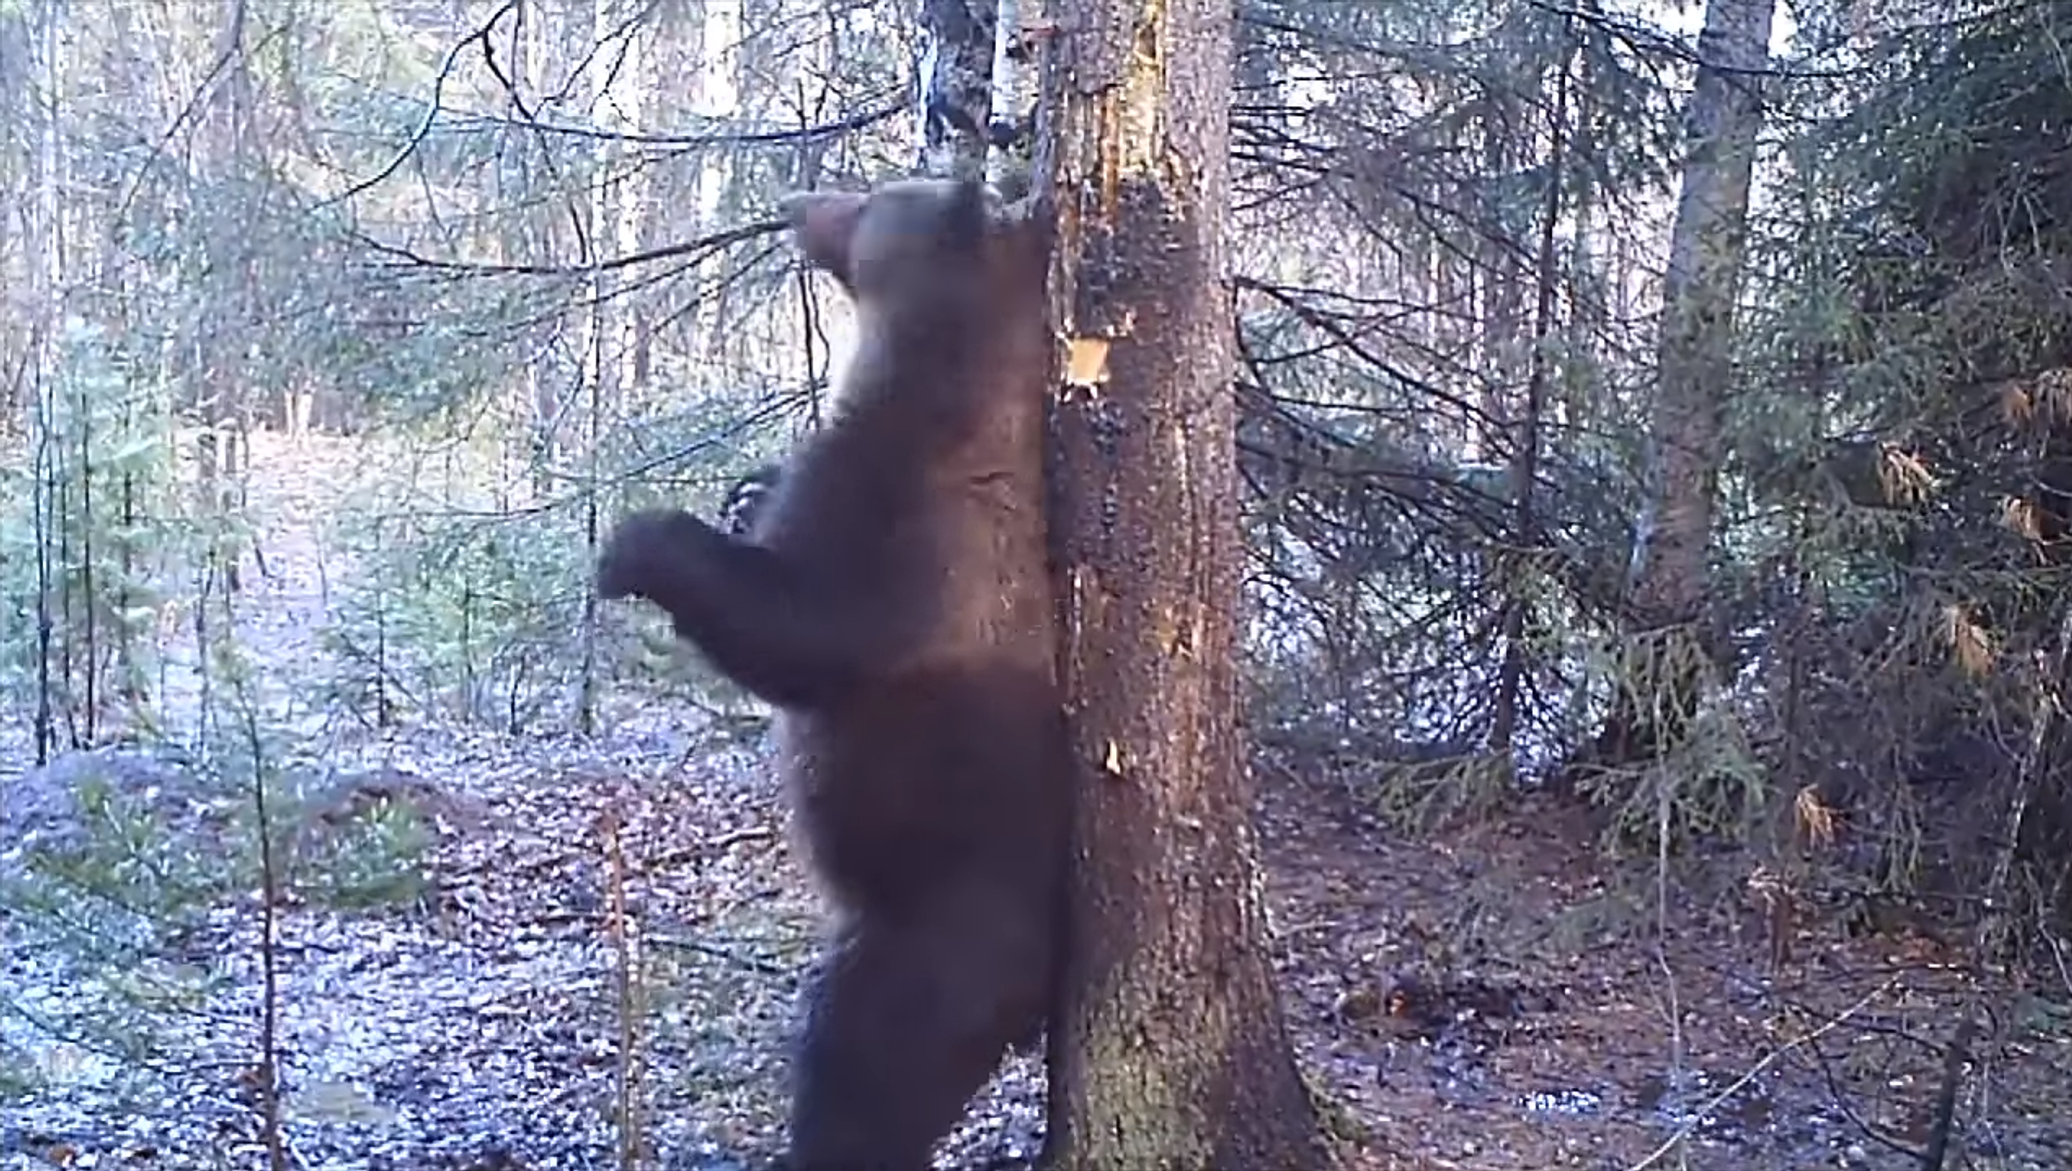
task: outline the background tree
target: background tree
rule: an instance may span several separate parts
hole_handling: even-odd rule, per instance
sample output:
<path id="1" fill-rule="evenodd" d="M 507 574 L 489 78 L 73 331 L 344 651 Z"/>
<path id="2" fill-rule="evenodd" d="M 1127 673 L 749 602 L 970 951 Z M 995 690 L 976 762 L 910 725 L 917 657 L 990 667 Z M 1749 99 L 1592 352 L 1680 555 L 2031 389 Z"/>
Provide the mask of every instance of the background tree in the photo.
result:
<path id="1" fill-rule="evenodd" d="M 1713 669 L 1703 626 L 1710 612 L 1712 547 L 1727 398 L 1731 394 L 1735 312 L 1747 253 L 1746 226 L 1774 3 L 1770 0 L 1711 0 L 1698 43 L 1697 79 L 1685 117 L 1686 157 L 1669 249 L 1650 435 L 1650 483 L 1633 553 L 1619 693 L 1590 755 L 1599 763 L 1625 765 L 1681 746 Z"/>
<path id="2" fill-rule="evenodd" d="M 1235 451 L 1234 342 L 1226 282 L 1231 14 L 1220 0 L 1182 3 L 1088 0 L 1063 16 L 1042 140 L 1055 155 L 1052 183 L 1060 232 L 1054 278 L 1060 328 L 1072 348 L 1059 405 L 1056 532 L 1062 623 L 1060 653 L 1080 783 L 1071 958 L 1052 1055 L 1049 1158 L 1060 1168 L 1320 1167 L 1325 1163 L 1314 1111 L 1290 1053 L 1268 955 L 1237 674 L 1240 545 Z"/>

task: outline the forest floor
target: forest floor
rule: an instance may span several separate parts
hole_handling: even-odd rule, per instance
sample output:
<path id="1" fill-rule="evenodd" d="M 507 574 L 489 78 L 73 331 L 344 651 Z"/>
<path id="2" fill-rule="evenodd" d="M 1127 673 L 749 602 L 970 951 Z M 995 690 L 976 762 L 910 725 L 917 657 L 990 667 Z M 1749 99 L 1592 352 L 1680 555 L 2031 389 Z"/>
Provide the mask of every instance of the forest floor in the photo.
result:
<path id="1" fill-rule="evenodd" d="M 448 726 L 356 735 L 291 697 L 318 658 L 329 585 L 350 568 L 322 549 L 314 518 L 352 486 L 357 459 L 344 443 L 294 449 L 261 435 L 255 501 L 269 573 L 249 586 L 248 651 L 283 675 L 272 720 L 320 743 L 324 796 L 302 807 L 289 842 L 297 867 L 274 928 L 279 1077 L 297 1166 L 406 1169 L 618 1167 L 626 1135 L 637 1136 L 645 1167 L 753 1167 L 780 1145 L 782 1048 L 798 974 L 814 948 L 817 904 L 786 842 L 784 805 L 760 746 L 692 750 L 702 718 L 688 706 L 612 695 L 602 733 L 513 736 Z M 1647 877 L 1601 859 L 1585 821 L 1529 798 L 1502 818 L 1414 839 L 1380 828 L 1336 782 L 1261 769 L 1259 814 L 1282 996 L 1295 1047 L 1349 1168 L 1919 1168 L 1960 1020 L 1978 1013 L 1954 1107 L 1963 1146 L 1947 1167 L 2065 1169 L 2072 1156 L 2072 992 L 2033 995 L 1990 976 L 1968 981 L 1955 954 L 1919 930 L 1850 935 L 1834 922 L 1805 921 L 1780 959 L 1738 883 Z M 24 916 L 0 931 L 0 1055 L 28 1061 L 42 1083 L 0 1098 L 0 1166 L 260 1167 L 252 1064 L 264 1015 L 260 897 L 244 890 L 109 970 L 114 950 L 56 946 Z M 1012 1058 L 941 1153 L 944 1167 L 1011 1166 L 1041 1143 L 1041 1062 Z M 249 852 L 237 818 L 197 816 L 152 781 L 163 869 Z M 150 1007 L 148 1046 L 88 1026 L 118 996 Z M 59 775 L 0 765 L 0 795 L 24 809 Z M 368 858 L 408 858 L 407 874 L 364 874 Z M 354 865 L 363 898 L 341 899 L 337 867 Z M 14 731 L 0 762 L 28 760 Z M 0 840 L 0 879 L 14 844 Z"/>

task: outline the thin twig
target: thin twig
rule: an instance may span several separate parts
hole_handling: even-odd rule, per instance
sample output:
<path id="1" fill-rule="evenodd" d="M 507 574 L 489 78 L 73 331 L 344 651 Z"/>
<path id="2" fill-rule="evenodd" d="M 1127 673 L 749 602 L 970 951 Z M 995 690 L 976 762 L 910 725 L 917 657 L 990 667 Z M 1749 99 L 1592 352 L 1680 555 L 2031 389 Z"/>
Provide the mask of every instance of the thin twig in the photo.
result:
<path id="1" fill-rule="evenodd" d="M 1721 1105 L 1793 1049 L 1811 1042 L 1848 1020 L 1874 1000 L 1894 987 L 1900 979 L 1896 976 L 1890 978 L 1839 1014 L 1806 1034 L 1790 1041 L 1766 1055 L 1741 1076 L 1720 1091 L 1693 1113 L 1691 1119 L 1628 1171 L 1643 1171 L 1659 1162 L 1692 1134 Z"/>

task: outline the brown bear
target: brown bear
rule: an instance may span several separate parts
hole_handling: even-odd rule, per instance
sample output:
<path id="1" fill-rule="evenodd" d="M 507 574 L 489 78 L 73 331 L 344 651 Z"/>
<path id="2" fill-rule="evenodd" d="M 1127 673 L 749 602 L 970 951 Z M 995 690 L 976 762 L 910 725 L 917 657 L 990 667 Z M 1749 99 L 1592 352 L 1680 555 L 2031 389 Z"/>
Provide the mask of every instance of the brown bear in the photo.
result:
<path id="1" fill-rule="evenodd" d="M 777 733 L 802 845 L 838 916 L 832 943 L 807 985 L 805 1025 L 795 1053 L 789 1164 L 795 1171 L 919 1171 L 1009 1047 L 1031 1044 L 1045 1026 L 1058 967 L 1072 803 L 1064 725 L 1054 674 L 1055 620 L 1048 583 L 1041 440 L 1048 360 L 1044 294 L 1049 238 L 1042 226 L 993 213 L 976 183 L 905 179 L 859 194 L 796 195 L 786 209 L 806 260 L 840 282 L 857 310 L 857 350 L 837 385 L 831 421 L 785 463 L 746 536 L 727 534 L 678 510 L 635 513 L 616 528 L 598 562 L 598 588 L 605 597 L 642 596 L 660 605 L 716 668 L 778 707 Z"/>

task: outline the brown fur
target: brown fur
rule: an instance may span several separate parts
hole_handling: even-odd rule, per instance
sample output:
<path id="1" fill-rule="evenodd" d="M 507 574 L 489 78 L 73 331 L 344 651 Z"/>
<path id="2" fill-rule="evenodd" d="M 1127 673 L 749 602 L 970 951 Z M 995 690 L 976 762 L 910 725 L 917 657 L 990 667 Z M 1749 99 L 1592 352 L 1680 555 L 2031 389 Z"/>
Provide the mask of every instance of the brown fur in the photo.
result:
<path id="1" fill-rule="evenodd" d="M 778 727 L 803 845 L 839 916 L 834 941 L 807 988 L 807 1018 L 796 1056 L 790 1164 L 797 1171 L 918 1171 L 1010 1045 L 1030 1043 L 1045 1024 L 1056 965 L 1071 804 L 1063 725 L 1053 674 L 1054 631 L 1045 558 L 1040 442 L 1045 365 L 1044 280 L 1048 241 L 1037 227 L 1009 224 L 986 212 L 977 187 L 927 179 L 884 185 L 867 196 L 803 195 L 790 206 L 797 241 L 812 263 L 835 276 L 856 300 L 859 342 L 830 424 L 792 458 L 758 512 L 751 544 L 677 511 L 636 514 L 618 528 L 599 562 L 600 591 L 655 600 L 720 670 L 780 706 Z"/>

